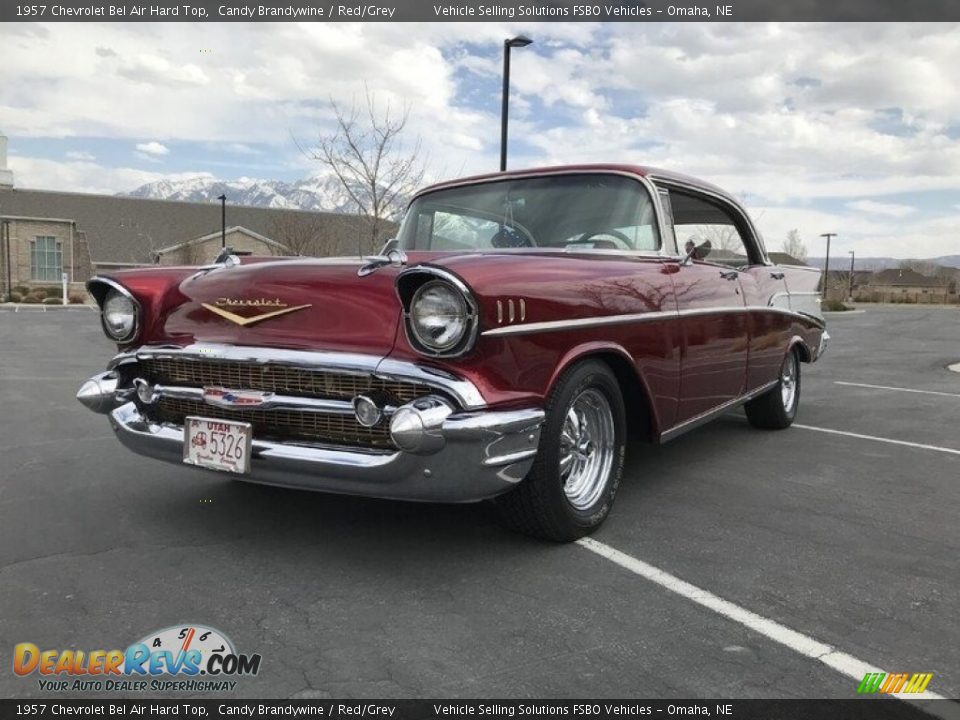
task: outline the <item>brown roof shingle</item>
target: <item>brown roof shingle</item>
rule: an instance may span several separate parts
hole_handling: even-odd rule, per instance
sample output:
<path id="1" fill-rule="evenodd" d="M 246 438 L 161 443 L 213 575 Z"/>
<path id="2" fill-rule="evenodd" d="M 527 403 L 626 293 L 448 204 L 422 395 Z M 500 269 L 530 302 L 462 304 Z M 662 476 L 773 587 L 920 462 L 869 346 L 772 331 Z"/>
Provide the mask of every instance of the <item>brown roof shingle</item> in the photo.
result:
<path id="1" fill-rule="evenodd" d="M 75 220 L 78 230 L 85 233 L 93 262 L 151 263 L 153 251 L 220 230 L 220 207 L 218 203 L 196 203 L 128 197 L 25 189 L 0 190 L 0 215 Z M 299 220 L 312 223 L 321 218 L 325 228 L 339 240 L 338 254 L 355 254 L 363 220 L 355 216 L 339 214 L 228 205 L 226 215 L 227 225 L 241 225 L 269 238 L 275 236 L 277 225 Z"/>

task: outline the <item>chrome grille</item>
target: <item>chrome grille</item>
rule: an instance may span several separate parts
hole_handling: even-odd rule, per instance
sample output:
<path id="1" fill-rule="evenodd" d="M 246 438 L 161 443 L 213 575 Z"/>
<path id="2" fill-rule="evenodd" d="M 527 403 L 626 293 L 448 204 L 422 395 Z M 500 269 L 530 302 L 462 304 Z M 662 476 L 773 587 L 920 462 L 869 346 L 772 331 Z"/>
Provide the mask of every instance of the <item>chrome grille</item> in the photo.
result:
<path id="1" fill-rule="evenodd" d="M 200 401 L 166 398 L 161 398 L 150 412 L 156 420 L 182 425 L 186 416 L 196 416 L 251 423 L 255 437 L 270 439 L 293 439 L 357 447 L 376 448 L 394 448 L 385 422 L 373 428 L 362 427 L 352 415 L 344 415 L 284 410 L 230 409 L 214 407 Z"/>
<path id="2" fill-rule="evenodd" d="M 385 380 L 367 374 L 308 369 L 278 364 L 173 358 L 144 358 L 139 361 L 138 374 L 154 384 L 193 387 L 223 387 L 236 390 L 255 390 L 287 395 L 349 401 L 359 393 L 382 392 L 393 405 L 401 405 L 432 392 L 427 385 L 414 382 Z M 373 448 L 394 448 L 386 423 L 371 429 L 361 426 L 352 415 L 289 410 L 233 409 L 215 407 L 200 401 L 165 397 L 145 410 L 152 420 L 182 424 L 188 414 L 252 423 L 255 436 L 280 440 L 291 439 L 328 444 Z"/>
<path id="3" fill-rule="evenodd" d="M 331 399 L 350 400 L 358 394 L 376 391 L 383 392 L 399 405 L 408 402 L 431 392 L 428 386 L 413 382 L 383 380 L 368 374 L 350 374 L 341 372 L 305 369 L 275 364 L 246 363 L 168 358 L 151 358 L 140 360 L 140 368 L 145 378 L 155 383 L 195 387 L 217 386 L 233 389 L 258 390 L 286 394 Z"/>

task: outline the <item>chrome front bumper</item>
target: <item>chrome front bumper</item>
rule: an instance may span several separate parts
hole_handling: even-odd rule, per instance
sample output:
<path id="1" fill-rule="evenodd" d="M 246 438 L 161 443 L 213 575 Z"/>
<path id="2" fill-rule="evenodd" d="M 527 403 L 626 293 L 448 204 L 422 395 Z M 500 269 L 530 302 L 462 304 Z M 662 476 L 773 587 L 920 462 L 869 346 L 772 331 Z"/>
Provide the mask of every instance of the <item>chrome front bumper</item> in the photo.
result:
<path id="1" fill-rule="evenodd" d="M 251 474 L 231 476 L 239 480 L 311 490 L 394 499 L 437 502 L 471 502 L 493 497 L 510 489 L 523 479 L 532 465 L 537 450 L 544 411 L 537 409 L 524 410 L 467 412 L 450 414 L 440 425 L 443 447 L 430 454 L 328 447 L 252 440 Z M 191 469 L 196 469 L 183 464 L 183 428 L 175 425 L 154 423 L 145 418 L 134 402 L 127 402 L 109 412 L 110 423 L 122 444 L 136 453 Z"/>
<path id="2" fill-rule="evenodd" d="M 815 359 L 819 359 L 824 354 L 827 349 L 829 342 L 831 338 L 828 332 L 824 329 L 821 336 Z"/>

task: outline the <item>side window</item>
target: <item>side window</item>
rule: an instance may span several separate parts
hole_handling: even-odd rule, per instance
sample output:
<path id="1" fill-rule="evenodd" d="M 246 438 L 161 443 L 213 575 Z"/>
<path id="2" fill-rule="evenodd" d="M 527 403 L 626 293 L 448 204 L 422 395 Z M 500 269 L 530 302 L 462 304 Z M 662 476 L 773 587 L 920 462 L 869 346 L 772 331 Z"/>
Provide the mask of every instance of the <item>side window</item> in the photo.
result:
<path id="1" fill-rule="evenodd" d="M 711 247 L 709 253 L 704 259 L 708 262 L 737 267 L 743 267 L 759 261 L 756 251 L 752 249 L 743 236 L 734 215 L 717 201 L 709 200 L 693 194 L 679 191 L 671 191 L 670 196 L 676 237 L 681 253 L 686 253 L 692 247 L 710 241 Z"/>

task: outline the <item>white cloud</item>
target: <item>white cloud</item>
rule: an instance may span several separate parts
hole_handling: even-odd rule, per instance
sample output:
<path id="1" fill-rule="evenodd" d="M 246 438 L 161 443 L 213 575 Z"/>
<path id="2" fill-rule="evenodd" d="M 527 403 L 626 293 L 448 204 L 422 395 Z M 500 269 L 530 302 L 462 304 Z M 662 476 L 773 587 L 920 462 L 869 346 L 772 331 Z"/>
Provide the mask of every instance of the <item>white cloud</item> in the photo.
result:
<path id="1" fill-rule="evenodd" d="M 831 258 L 842 257 L 848 261 L 848 250 L 855 250 L 857 257 L 885 256 L 911 258 L 956 254 L 957 240 L 957 229 L 960 225 L 960 213 L 951 212 L 934 218 L 901 225 L 885 219 L 873 219 L 859 215 L 818 211 L 806 208 L 788 207 L 755 206 L 750 208 L 750 213 L 763 235 L 768 251 L 780 251 L 785 237 L 790 230 L 797 228 L 810 256 L 823 256 L 825 252 L 825 241 L 819 234 L 827 232 L 839 233 L 831 240 Z"/>
<path id="2" fill-rule="evenodd" d="M 917 211 L 914 206 L 892 203 L 885 203 L 868 200 L 860 200 L 847 203 L 847 207 L 862 212 L 883 215 L 898 218 L 904 217 Z"/>
<path id="3" fill-rule="evenodd" d="M 144 154 L 154 156 L 164 156 L 168 155 L 170 151 L 168 147 L 156 141 L 152 141 L 147 143 L 139 143 L 135 146 L 137 151 Z"/>
<path id="4" fill-rule="evenodd" d="M 65 153 L 65 157 L 70 160 L 90 162 L 96 160 L 94 155 L 85 151 L 69 151 Z"/>
<path id="5" fill-rule="evenodd" d="M 10 167 L 13 171 L 17 187 L 28 188 L 108 194 L 127 192 L 144 184 L 164 179 L 177 180 L 211 176 L 209 172 L 195 171 L 176 173 L 160 173 L 125 167 L 107 167 L 94 162 L 82 161 L 61 162 L 52 160 L 18 156 L 12 156 L 9 160 Z"/>
<path id="6" fill-rule="evenodd" d="M 949 67 L 960 67 L 960 26 L 948 24 L 572 23 L 517 24 L 503 23 L 352 24 L 330 23 L 100 24 L 77 33 L 71 24 L 21 25 L 4 28 L 5 60 L 0 109 L 7 134 L 24 137 L 89 136 L 129 141 L 200 142 L 240 158 L 259 146 L 292 149 L 276 162 L 315 170 L 291 147 L 290 134 L 306 145 L 332 125 L 328 99 L 347 105 L 363 95 L 365 83 L 381 102 L 409 108 L 410 139 L 419 133 L 440 177 L 495 169 L 498 149 L 500 48 L 504 37 L 521 32 L 535 38 L 534 46 L 515 51 L 512 73 L 510 166 L 587 161 L 628 161 L 662 166 L 704 177 L 777 215 L 804 221 L 807 235 L 830 229 L 892 247 L 906 243 L 905 255 L 925 254 L 948 236 L 928 217 L 952 217 L 955 207 L 910 212 L 897 194 L 933 190 L 960 191 L 960 145 L 955 137 L 960 108 L 960 83 Z M 69 157 L 61 171 L 32 160 L 32 176 L 52 182 L 131 189 L 143 171 L 103 167 L 100 181 L 76 165 L 87 158 Z M 810 203 L 824 197 L 845 202 L 835 214 L 811 215 Z M 140 159 L 170 158 L 138 148 Z"/>

